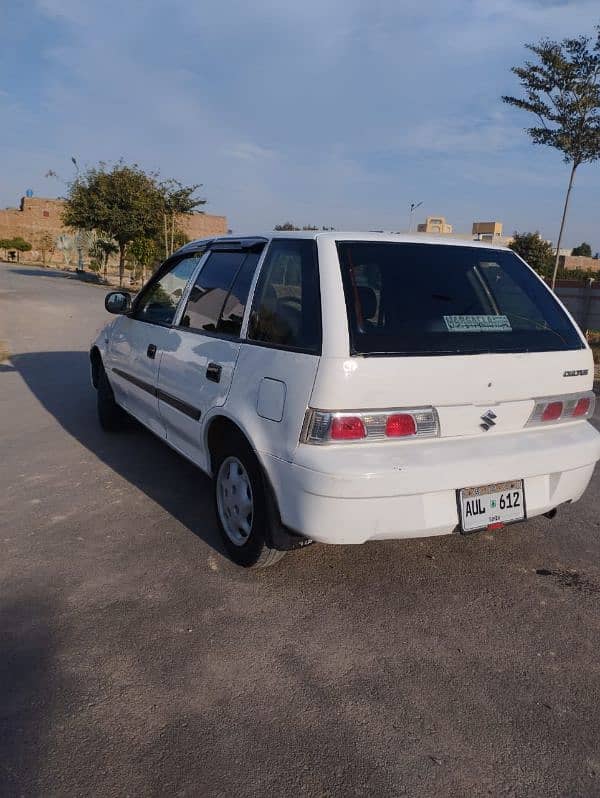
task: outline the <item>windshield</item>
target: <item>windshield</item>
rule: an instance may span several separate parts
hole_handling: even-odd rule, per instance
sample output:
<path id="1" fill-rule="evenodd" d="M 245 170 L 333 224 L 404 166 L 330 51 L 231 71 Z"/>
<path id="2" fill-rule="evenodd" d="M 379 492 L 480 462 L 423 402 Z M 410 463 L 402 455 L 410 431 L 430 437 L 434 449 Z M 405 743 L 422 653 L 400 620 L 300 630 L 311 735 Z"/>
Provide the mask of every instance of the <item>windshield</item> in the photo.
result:
<path id="1" fill-rule="evenodd" d="M 354 354 L 470 354 L 490 352 L 517 352 L 577 349 L 584 347 L 581 337 L 554 297 L 513 252 L 476 247 L 435 244 L 337 241 L 349 321 L 351 348 Z"/>

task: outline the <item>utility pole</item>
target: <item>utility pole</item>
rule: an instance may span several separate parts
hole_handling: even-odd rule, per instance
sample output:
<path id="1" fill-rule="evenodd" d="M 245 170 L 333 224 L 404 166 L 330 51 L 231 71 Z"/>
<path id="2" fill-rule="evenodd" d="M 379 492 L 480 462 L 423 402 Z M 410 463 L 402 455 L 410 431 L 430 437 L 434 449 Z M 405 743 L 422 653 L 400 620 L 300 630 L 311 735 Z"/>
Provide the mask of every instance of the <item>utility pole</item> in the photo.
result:
<path id="1" fill-rule="evenodd" d="M 413 214 L 415 210 L 423 204 L 422 200 L 421 202 L 416 203 L 414 202 L 410 203 L 409 219 L 408 232 L 411 233 L 412 231 L 412 224 Z"/>

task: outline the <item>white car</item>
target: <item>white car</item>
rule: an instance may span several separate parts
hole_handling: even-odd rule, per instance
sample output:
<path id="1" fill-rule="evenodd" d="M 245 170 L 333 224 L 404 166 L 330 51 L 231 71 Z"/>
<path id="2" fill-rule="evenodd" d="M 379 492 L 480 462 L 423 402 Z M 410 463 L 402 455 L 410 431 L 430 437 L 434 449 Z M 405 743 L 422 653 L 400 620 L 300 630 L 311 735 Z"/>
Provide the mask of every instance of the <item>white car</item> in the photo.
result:
<path id="1" fill-rule="evenodd" d="M 228 551 L 235 562 L 248 568 L 272 564 L 286 551 L 314 541 L 342 544 L 490 530 L 540 514 L 553 515 L 558 507 L 582 497 L 600 454 L 600 436 L 588 421 L 594 410 L 592 351 L 566 310 L 538 276 L 512 250 L 424 236 L 322 232 L 194 241 L 169 258 L 133 300 L 127 292 L 115 291 L 106 295 L 106 310 L 119 316 L 104 328 L 91 349 L 92 382 L 97 389 L 100 422 L 106 430 L 118 429 L 129 413 L 213 478 L 217 519 Z"/>

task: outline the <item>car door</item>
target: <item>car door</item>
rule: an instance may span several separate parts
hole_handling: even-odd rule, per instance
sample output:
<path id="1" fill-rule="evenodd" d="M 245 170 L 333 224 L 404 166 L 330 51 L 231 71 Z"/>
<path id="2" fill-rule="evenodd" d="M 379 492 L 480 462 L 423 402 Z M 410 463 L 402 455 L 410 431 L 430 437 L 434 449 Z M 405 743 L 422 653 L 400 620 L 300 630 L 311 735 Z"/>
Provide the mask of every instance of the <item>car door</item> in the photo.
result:
<path id="1" fill-rule="evenodd" d="M 134 301 L 132 312 L 116 320 L 110 339 L 107 358 L 111 378 L 118 400 L 128 411 L 160 436 L 166 437 L 165 427 L 159 413 L 156 386 L 160 359 L 165 349 L 173 343 L 169 334 L 171 325 L 188 282 L 202 256 L 202 252 L 193 252 L 166 262 Z"/>
<path id="2" fill-rule="evenodd" d="M 291 461 L 295 453 L 318 369 L 322 346 L 320 281 L 315 239 L 304 238 L 285 239 L 277 237 L 272 240 L 265 255 L 253 293 L 251 310 L 247 317 L 247 330 L 236 368 L 228 404 L 230 411 L 251 437 L 253 445 L 261 454 Z"/>
<path id="3" fill-rule="evenodd" d="M 233 245 L 219 242 L 219 248 L 211 251 L 196 277 L 185 306 L 178 315 L 176 325 L 169 332 L 170 342 L 162 354 L 158 379 L 158 406 L 168 439 L 171 444 L 203 468 L 208 466 L 202 445 L 201 424 L 204 417 L 211 408 L 225 403 L 240 350 L 240 335 L 247 297 L 265 242 L 255 240 L 249 243 Z"/>

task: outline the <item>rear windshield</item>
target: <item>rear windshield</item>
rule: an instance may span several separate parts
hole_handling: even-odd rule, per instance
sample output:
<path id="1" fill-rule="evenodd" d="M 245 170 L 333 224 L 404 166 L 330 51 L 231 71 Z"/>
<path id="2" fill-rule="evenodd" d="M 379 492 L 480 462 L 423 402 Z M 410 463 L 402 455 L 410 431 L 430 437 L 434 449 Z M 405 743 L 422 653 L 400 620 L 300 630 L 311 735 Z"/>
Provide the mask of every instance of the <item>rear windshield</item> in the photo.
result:
<path id="1" fill-rule="evenodd" d="M 360 354 L 404 354 L 411 355 L 546 351 L 584 348 L 580 336 L 553 296 L 512 252 L 475 247 L 429 244 L 337 241 L 348 315 L 352 353 Z"/>

